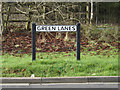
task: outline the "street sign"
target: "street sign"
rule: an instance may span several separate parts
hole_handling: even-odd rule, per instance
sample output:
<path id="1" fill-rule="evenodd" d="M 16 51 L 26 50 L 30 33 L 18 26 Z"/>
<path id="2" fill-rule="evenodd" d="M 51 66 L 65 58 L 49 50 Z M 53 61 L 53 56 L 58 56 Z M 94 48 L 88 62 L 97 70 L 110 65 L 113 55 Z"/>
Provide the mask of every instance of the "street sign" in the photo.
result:
<path id="1" fill-rule="evenodd" d="M 39 32 L 67 32 L 76 31 L 77 29 L 76 25 L 40 25 L 36 26 L 36 31 Z"/>
<path id="2" fill-rule="evenodd" d="M 71 32 L 76 31 L 77 32 L 76 36 L 77 46 L 77 60 L 80 60 L 80 23 L 79 23 L 76 25 L 37 25 L 34 23 L 32 23 L 32 60 L 33 62 L 36 58 L 36 49 L 35 40 L 36 42 L 35 37 L 35 33 L 38 32 Z"/>

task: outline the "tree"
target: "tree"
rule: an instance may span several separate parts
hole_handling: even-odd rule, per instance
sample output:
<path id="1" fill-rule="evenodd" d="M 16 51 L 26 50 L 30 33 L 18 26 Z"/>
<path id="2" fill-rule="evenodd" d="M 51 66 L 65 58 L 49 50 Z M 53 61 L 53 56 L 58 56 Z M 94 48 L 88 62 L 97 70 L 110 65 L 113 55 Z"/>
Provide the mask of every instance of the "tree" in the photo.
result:
<path id="1" fill-rule="evenodd" d="M 2 2 L 0 2 L 0 35 L 2 35 Z"/>
<path id="2" fill-rule="evenodd" d="M 91 0 L 91 12 L 90 23 L 92 23 L 93 17 L 93 0 Z"/>

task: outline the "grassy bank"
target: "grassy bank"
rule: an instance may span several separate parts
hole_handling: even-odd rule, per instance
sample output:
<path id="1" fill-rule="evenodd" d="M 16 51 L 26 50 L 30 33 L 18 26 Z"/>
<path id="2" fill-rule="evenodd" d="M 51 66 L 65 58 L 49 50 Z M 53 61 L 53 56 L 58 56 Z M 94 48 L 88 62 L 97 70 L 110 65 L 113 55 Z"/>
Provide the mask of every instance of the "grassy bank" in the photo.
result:
<path id="1" fill-rule="evenodd" d="M 113 50 L 115 51 L 108 51 L 110 52 L 106 55 L 103 54 L 107 52 L 105 51 L 99 55 L 98 56 L 96 52 L 87 52 L 81 53 L 81 60 L 79 61 L 76 60 L 76 52 L 72 52 L 64 53 L 66 52 L 56 53 L 37 53 L 36 59 L 37 60 L 32 62 L 31 57 L 31 55 L 25 55 L 21 57 L 14 56 L 6 54 L 2 56 L 2 76 L 5 77 L 29 77 L 32 75 L 30 74 L 35 74 L 36 77 L 56 77 L 73 76 L 117 76 L 118 74 L 118 59 L 117 50 Z"/>

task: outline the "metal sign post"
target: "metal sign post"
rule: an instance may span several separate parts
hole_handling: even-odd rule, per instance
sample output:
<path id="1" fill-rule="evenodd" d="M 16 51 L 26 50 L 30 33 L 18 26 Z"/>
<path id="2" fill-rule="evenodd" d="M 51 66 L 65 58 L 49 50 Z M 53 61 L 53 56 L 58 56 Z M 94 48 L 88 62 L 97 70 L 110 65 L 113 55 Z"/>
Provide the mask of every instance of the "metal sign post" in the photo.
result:
<path id="1" fill-rule="evenodd" d="M 80 60 L 80 23 L 78 23 L 77 26 L 77 32 L 76 36 L 77 40 L 77 60 Z"/>
<path id="2" fill-rule="evenodd" d="M 38 32 L 69 32 L 76 31 L 77 32 L 76 36 L 77 40 L 77 60 L 80 60 L 80 23 L 79 23 L 76 25 L 37 25 L 34 23 L 32 23 L 32 60 L 33 62 L 36 58 L 36 52 L 35 37 L 35 33 Z"/>
<path id="3" fill-rule="evenodd" d="M 36 28 L 36 24 L 34 23 L 32 23 L 32 61 L 36 59 L 36 51 L 35 38 Z"/>

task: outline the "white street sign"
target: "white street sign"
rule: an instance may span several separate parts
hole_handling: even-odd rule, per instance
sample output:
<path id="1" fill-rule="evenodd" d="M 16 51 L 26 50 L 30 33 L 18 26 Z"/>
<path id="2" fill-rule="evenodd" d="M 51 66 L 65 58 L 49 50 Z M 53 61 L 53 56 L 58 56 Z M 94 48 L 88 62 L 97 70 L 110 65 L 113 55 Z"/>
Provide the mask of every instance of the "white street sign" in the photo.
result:
<path id="1" fill-rule="evenodd" d="M 77 31 L 77 26 L 75 25 L 37 25 L 36 27 L 36 31 L 39 32 L 64 32 L 62 31 L 68 32 L 73 31 Z"/>

